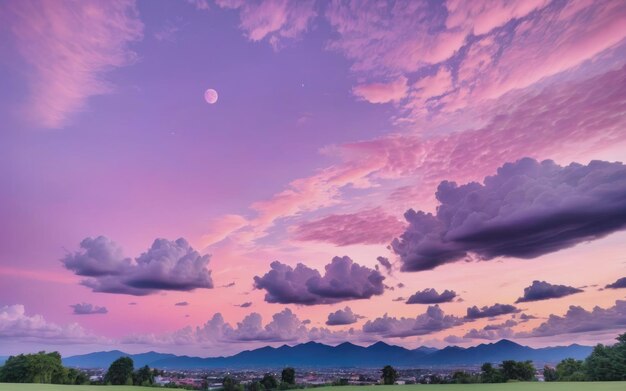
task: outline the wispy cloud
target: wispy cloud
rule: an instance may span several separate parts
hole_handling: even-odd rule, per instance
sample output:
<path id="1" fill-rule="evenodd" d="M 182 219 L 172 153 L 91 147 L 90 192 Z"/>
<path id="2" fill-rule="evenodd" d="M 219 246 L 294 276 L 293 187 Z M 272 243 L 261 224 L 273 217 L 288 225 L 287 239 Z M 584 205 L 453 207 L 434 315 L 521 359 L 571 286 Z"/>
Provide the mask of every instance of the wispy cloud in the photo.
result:
<path id="1" fill-rule="evenodd" d="M 142 38 L 143 25 L 133 0 L 107 1 L 49 1 L 25 0 L 14 2 L 3 2 L 0 8 L 1 19 L 13 34 L 17 50 L 29 69 L 27 76 L 31 92 L 23 109 L 24 114 L 38 126 L 49 128 L 61 128 L 69 122 L 73 114 L 85 108 L 89 97 L 112 92 L 114 88 L 106 79 L 105 75 L 110 70 L 131 64 L 138 58 L 129 46 Z"/>

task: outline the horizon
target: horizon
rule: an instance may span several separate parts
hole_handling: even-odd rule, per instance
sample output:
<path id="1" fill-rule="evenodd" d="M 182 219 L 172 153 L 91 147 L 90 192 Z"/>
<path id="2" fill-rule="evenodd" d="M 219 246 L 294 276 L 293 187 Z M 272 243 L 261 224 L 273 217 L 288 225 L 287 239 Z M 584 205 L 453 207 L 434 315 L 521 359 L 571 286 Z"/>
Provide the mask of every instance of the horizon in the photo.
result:
<path id="1" fill-rule="evenodd" d="M 258 347 L 254 349 L 248 349 L 237 352 L 232 355 L 220 356 L 190 356 L 188 357 L 208 358 L 230 357 L 245 352 L 266 348 L 276 349 L 286 347 L 292 348 L 301 345 L 314 344 L 335 347 L 348 344 L 351 345 L 365 348 L 369 348 L 378 344 L 385 344 L 386 346 L 399 347 L 409 350 L 430 349 L 437 351 L 453 347 L 465 349 L 486 345 L 496 345 L 505 342 L 510 342 L 519 346 L 534 348 L 532 346 L 522 345 L 508 339 L 501 339 L 497 341 L 485 342 L 466 347 L 463 347 L 451 344 L 440 349 L 427 346 L 421 346 L 411 349 L 405 348 L 399 345 L 389 344 L 383 341 L 378 341 L 368 345 L 363 345 L 347 341 L 335 344 L 326 344 L 314 341 L 309 341 L 291 345 L 286 343 L 278 346 L 273 346 L 267 345 Z M 132 354 L 132 355 L 153 353 L 160 354 L 171 354 L 173 353 L 161 352 L 152 350 L 139 353 L 130 353 L 115 349 L 111 350 L 97 351 L 80 354 L 79 355 L 101 353 L 109 353 L 116 352 Z M 545 348 L 565 347 L 574 346 L 586 346 L 574 343 L 567 345 L 546 346 Z M 69 356 L 70 358 L 78 355 Z M 24 352 L 28 354 L 33 352 Z"/>
<path id="2" fill-rule="evenodd" d="M 547 0 L 519 1 L 385 1 L 267 0 L 94 1 L 0 0 L 0 115 L 0 356 L 45 350 L 72 356 L 109 348 L 133 354 L 150 351 L 202 357 L 229 356 L 245 350 L 313 341 L 332 346 L 344 342 L 366 347 L 378 341 L 405 348 L 471 346 L 505 340 L 531 347 L 610 344 L 626 327 L 626 49 L 626 2 Z"/>

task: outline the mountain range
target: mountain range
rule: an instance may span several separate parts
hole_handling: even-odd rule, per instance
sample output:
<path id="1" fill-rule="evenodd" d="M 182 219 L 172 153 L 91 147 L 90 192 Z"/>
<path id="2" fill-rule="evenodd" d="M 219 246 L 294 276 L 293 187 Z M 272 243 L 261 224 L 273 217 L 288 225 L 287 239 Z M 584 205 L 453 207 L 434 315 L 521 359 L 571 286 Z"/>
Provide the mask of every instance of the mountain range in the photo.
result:
<path id="1" fill-rule="evenodd" d="M 500 362 L 504 360 L 531 360 L 537 363 L 555 363 L 565 358 L 583 359 L 591 353 L 592 347 L 574 344 L 567 346 L 549 347 L 536 349 L 518 344 L 508 340 L 501 340 L 495 343 L 482 344 L 467 348 L 449 346 L 440 350 L 426 347 L 409 349 L 380 342 L 364 347 L 347 342 L 334 346 L 311 342 L 291 346 L 285 345 L 276 348 L 268 346 L 253 350 L 246 350 L 232 356 L 203 358 L 153 352 L 138 354 L 128 354 L 117 350 L 105 352 L 97 352 L 64 358 L 63 363 L 68 366 L 86 368 L 107 368 L 116 358 L 128 356 L 133 359 L 136 367 L 147 365 L 157 368 L 166 369 L 253 368 L 278 368 L 286 366 L 319 368 L 328 367 L 342 368 L 353 367 L 380 367 L 388 364 L 399 367 L 470 365 L 479 365 L 485 362 Z"/>

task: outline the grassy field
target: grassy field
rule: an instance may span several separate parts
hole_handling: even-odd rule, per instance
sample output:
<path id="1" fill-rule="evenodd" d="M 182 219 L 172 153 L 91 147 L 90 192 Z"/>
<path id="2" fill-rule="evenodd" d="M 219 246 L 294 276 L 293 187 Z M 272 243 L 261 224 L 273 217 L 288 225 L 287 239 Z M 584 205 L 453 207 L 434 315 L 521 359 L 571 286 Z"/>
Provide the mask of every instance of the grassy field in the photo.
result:
<path id="1" fill-rule="evenodd" d="M 364 391 L 368 390 L 383 391 L 417 391 L 426 389 L 436 391 L 477 391 L 481 390 L 492 391 L 585 391 L 622 391 L 626 390 L 626 382 L 587 382 L 575 383 L 571 382 L 539 383 L 536 382 L 532 383 L 485 384 L 455 385 L 426 385 L 382 386 L 353 386 L 331 387 L 318 388 L 322 391 Z M 143 391 L 154 390 L 154 388 L 123 386 L 73 386 L 53 385 L 31 384 L 6 384 L 0 383 L 0 391 L 96 391 L 105 389 L 115 391 Z"/>

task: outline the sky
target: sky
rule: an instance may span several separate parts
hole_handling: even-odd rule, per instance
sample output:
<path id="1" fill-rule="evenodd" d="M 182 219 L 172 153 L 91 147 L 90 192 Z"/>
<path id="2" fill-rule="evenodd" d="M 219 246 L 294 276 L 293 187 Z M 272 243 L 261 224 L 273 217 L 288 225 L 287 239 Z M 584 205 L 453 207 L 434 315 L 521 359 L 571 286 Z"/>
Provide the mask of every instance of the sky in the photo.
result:
<path id="1" fill-rule="evenodd" d="M 250 348 L 314 341 L 333 345 L 346 341 L 365 346 L 378 341 L 409 347 L 471 346 L 506 338 L 528 346 L 609 343 L 626 328 L 626 90 L 626 3 L 620 0 L 420 1 L 339 1 L 137 0 L 102 1 L 0 0 L 0 356 L 45 349 L 68 355 L 116 348 L 132 354 L 151 350 L 201 356 L 232 354 Z M 217 91 L 217 102 L 204 100 L 207 88 Z"/>

